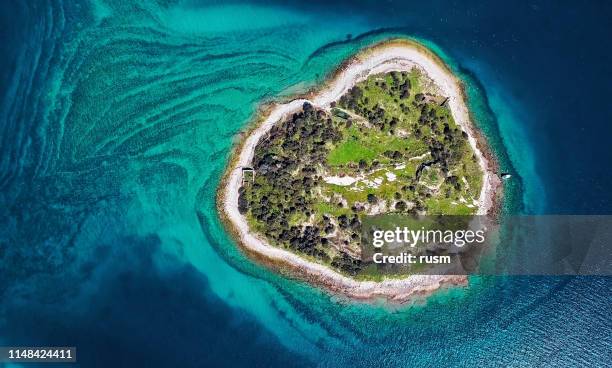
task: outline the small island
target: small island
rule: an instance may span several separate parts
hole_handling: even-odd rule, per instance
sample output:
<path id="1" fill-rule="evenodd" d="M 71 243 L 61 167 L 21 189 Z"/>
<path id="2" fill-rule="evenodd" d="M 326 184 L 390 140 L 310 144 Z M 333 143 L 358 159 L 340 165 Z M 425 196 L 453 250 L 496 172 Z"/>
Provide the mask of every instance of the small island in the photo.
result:
<path id="1" fill-rule="evenodd" d="M 368 48 L 343 65 L 332 79 L 320 90 L 287 103 L 270 106 L 237 148 L 219 190 L 218 203 L 222 218 L 243 248 L 258 259 L 347 296 L 360 299 L 384 298 L 402 302 L 413 296 L 428 293 L 446 284 L 466 284 L 466 276 L 408 275 L 401 277 L 383 277 L 361 260 L 362 223 L 364 217 L 389 214 L 414 215 L 483 215 L 492 212 L 500 183 L 493 160 L 482 137 L 471 122 L 460 82 L 434 53 L 420 44 L 410 40 L 391 40 Z"/>

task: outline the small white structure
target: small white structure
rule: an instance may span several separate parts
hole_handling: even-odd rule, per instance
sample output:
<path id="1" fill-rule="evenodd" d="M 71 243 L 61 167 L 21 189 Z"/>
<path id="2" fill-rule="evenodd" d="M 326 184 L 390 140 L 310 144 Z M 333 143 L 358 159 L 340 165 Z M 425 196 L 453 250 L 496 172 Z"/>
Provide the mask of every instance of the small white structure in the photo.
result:
<path id="1" fill-rule="evenodd" d="M 254 183 L 255 175 L 255 170 L 251 167 L 243 167 L 241 168 L 242 174 L 242 185 L 244 185 L 245 181 L 249 181 L 252 183 Z M 250 175 L 250 181 L 248 177 L 248 176 Z"/>

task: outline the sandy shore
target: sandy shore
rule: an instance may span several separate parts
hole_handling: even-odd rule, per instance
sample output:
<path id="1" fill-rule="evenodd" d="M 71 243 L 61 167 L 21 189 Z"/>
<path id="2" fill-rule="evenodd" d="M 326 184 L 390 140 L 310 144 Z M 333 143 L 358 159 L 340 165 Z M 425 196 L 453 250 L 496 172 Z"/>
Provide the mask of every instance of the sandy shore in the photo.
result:
<path id="1" fill-rule="evenodd" d="M 438 57 L 423 46 L 411 41 L 397 40 L 383 43 L 367 49 L 343 65 L 336 74 L 320 91 L 311 93 L 304 98 L 295 99 L 287 103 L 271 106 L 259 124 L 238 147 L 220 187 L 218 195 L 218 206 L 222 217 L 240 245 L 252 255 L 265 262 L 290 271 L 294 275 L 324 286 L 330 290 L 355 299 L 365 299 L 384 298 L 392 301 L 405 302 L 414 296 L 428 294 L 444 285 L 453 284 L 467 284 L 467 278 L 463 276 L 441 276 L 419 275 L 409 276 L 403 279 L 390 279 L 379 282 L 369 281 L 357 281 L 343 275 L 323 265 L 309 261 L 291 252 L 268 245 L 262 237 L 250 231 L 245 218 L 238 212 L 238 190 L 241 185 L 242 174 L 241 167 L 251 166 L 254 150 L 261 137 L 269 131 L 273 125 L 301 109 L 304 102 L 309 102 L 318 108 L 329 109 L 331 102 L 338 100 L 344 93 L 358 82 L 373 74 L 395 71 L 406 71 L 416 67 L 420 69 L 431 79 L 445 97 L 449 97 L 448 104 L 455 121 L 467 132 L 469 141 L 484 172 L 483 186 L 479 199 L 478 214 L 487 214 L 494 210 L 495 196 L 501 182 L 495 172 L 496 168 L 489 156 L 482 152 L 487 147 L 471 122 L 461 83 Z"/>

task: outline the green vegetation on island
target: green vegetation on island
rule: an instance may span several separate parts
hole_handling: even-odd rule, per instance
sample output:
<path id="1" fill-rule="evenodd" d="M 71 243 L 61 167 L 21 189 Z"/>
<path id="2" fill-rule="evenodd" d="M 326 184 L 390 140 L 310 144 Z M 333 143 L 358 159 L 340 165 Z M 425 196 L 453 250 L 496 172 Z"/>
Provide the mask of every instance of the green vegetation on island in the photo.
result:
<path id="1" fill-rule="evenodd" d="M 252 165 L 255 175 L 244 179 L 239 194 L 238 209 L 246 218 L 252 230 L 263 235 L 271 245 L 281 247 L 329 266 L 351 276 L 371 275 L 371 267 L 362 264 L 360 250 L 363 217 L 390 213 L 415 214 L 471 215 L 476 213 L 483 174 L 465 133 L 454 121 L 447 105 L 447 98 L 440 95 L 431 80 L 415 68 L 408 72 L 392 72 L 371 76 L 353 87 L 327 110 L 317 108 L 306 102 L 301 110 L 273 127 L 256 145 Z"/>

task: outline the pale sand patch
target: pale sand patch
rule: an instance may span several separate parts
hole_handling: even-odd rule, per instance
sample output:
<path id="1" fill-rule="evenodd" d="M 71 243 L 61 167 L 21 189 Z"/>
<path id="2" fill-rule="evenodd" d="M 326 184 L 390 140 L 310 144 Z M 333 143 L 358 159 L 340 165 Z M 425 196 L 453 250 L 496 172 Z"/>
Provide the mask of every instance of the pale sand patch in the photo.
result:
<path id="1" fill-rule="evenodd" d="M 377 182 L 376 179 L 372 180 L 364 179 L 366 180 L 364 180 L 360 182 L 364 184 L 368 187 L 373 188 L 378 188 L 378 186 L 382 183 L 382 179 L 378 178 L 380 182 Z"/>
<path id="2" fill-rule="evenodd" d="M 416 156 L 409 158 L 409 161 L 420 160 L 421 160 L 429 156 L 430 154 L 430 152 L 427 152 L 421 155 L 417 156 Z"/>
<path id="3" fill-rule="evenodd" d="M 324 177 L 323 179 L 326 183 L 331 184 L 342 186 L 348 186 L 353 184 L 358 181 L 356 180 L 358 179 L 348 176 L 341 177 L 339 176 L 332 176 L 328 177 Z"/>
<path id="4" fill-rule="evenodd" d="M 398 137 L 403 138 L 405 138 L 409 136 L 409 134 L 406 130 L 400 129 L 398 129 L 397 132 Z"/>
<path id="5" fill-rule="evenodd" d="M 371 205 L 367 204 L 366 207 L 366 211 L 368 215 L 375 215 L 383 213 L 387 211 L 387 202 L 383 200 L 379 200 L 376 204 Z"/>

